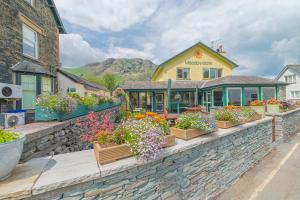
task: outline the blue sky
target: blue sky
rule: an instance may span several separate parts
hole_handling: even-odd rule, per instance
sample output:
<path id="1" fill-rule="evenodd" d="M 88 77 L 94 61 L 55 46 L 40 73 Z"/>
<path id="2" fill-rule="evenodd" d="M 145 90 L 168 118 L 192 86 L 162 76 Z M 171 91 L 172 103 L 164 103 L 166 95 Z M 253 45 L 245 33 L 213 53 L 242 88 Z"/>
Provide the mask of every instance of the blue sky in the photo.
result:
<path id="1" fill-rule="evenodd" d="M 218 41 L 214 44 L 222 44 L 227 52 L 227 56 L 238 64 L 235 74 L 261 75 L 271 77 L 278 73 L 285 64 L 293 64 L 300 63 L 300 0 L 294 0 L 184 0 L 54 0 L 68 33 L 60 37 L 62 65 L 70 67 L 79 66 L 92 62 L 98 62 L 110 57 L 119 58 L 142 58 L 152 60 L 155 64 L 159 64 L 167 59 L 200 41 L 210 46 L 212 41 Z"/>

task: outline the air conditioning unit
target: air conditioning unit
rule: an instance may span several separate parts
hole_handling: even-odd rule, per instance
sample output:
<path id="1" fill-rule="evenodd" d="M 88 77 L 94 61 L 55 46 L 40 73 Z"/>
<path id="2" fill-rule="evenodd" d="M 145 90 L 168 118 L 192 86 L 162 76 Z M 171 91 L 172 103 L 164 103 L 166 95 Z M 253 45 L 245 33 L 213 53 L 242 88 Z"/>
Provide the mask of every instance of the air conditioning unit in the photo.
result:
<path id="1" fill-rule="evenodd" d="M 1 126 L 5 129 L 20 125 L 24 125 L 25 123 L 25 112 L 19 112 L 17 113 L 2 113 L 0 117 Z"/>
<path id="2" fill-rule="evenodd" d="M 20 85 L 8 84 L 4 83 L 0 83 L 0 98 L 9 99 L 18 99 L 22 98 L 22 87 Z"/>

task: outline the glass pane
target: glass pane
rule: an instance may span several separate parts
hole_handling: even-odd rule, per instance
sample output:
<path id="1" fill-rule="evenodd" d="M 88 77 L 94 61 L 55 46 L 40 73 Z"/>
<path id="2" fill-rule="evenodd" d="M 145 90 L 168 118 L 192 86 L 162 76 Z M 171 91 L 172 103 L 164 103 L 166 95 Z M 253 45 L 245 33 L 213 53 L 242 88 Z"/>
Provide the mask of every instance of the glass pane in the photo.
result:
<path id="1" fill-rule="evenodd" d="M 28 42 L 24 41 L 23 44 L 23 53 L 27 55 L 31 56 L 35 58 L 36 57 L 36 53 L 35 46 Z"/>
<path id="2" fill-rule="evenodd" d="M 182 69 L 177 69 L 177 78 L 183 78 L 183 74 Z"/>
<path id="3" fill-rule="evenodd" d="M 217 70 L 218 69 L 211 68 L 210 71 L 210 79 L 215 79 L 216 78 Z"/>
<path id="4" fill-rule="evenodd" d="M 228 105 L 233 105 L 240 106 L 241 104 L 241 88 L 228 88 Z"/>
<path id="5" fill-rule="evenodd" d="M 183 72 L 183 78 L 185 79 L 189 79 L 189 69 L 184 69 Z"/>
<path id="6" fill-rule="evenodd" d="M 244 93 L 245 91 L 245 105 L 250 105 L 250 102 L 258 99 L 258 88 L 245 88 Z"/>
<path id="7" fill-rule="evenodd" d="M 222 77 L 222 74 L 223 70 L 222 69 L 218 69 L 218 78 Z"/>
<path id="8" fill-rule="evenodd" d="M 272 98 L 275 98 L 276 96 L 276 91 L 274 87 L 268 87 L 270 88 L 265 87 L 267 88 L 262 88 L 263 96 L 263 100 L 268 100 Z"/>
<path id="9" fill-rule="evenodd" d="M 42 77 L 42 93 L 51 93 L 51 78 L 47 77 Z"/>
<path id="10" fill-rule="evenodd" d="M 216 106 L 223 106 L 223 92 L 222 90 L 218 91 L 217 90 L 213 91 L 213 105 Z"/>
<path id="11" fill-rule="evenodd" d="M 203 70 L 203 78 L 208 79 L 209 77 L 209 69 L 205 68 Z"/>
<path id="12" fill-rule="evenodd" d="M 35 42 L 35 32 L 27 27 L 28 26 L 23 25 L 23 38 L 33 42 Z"/>
<path id="13" fill-rule="evenodd" d="M 138 93 L 136 92 L 131 92 L 130 94 L 130 98 L 131 108 L 134 109 L 138 107 Z"/>
<path id="14" fill-rule="evenodd" d="M 139 108 L 143 108 L 146 109 L 147 102 L 146 93 L 144 92 L 140 92 L 139 95 Z"/>
<path id="15" fill-rule="evenodd" d="M 34 102 L 36 95 L 36 76 L 30 75 L 22 75 L 21 78 L 22 94 L 23 92 L 22 103 L 22 108 L 28 109 L 30 108 L 34 108 Z"/>

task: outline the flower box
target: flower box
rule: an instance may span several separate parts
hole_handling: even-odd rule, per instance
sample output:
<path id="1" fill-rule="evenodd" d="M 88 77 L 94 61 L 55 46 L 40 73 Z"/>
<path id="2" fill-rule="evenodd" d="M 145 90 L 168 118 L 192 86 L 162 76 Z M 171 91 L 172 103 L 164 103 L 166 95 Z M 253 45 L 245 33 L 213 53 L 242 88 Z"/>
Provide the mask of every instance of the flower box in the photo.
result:
<path id="1" fill-rule="evenodd" d="M 100 105 L 96 105 L 93 110 L 97 112 L 100 111 L 104 110 L 113 106 L 114 106 L 114 103 L 104 103 Z"/>
<path id="2" fill-rule="evenodd" d="M 267 113 L 270 114 L 276 114 L 280 113 L 280 108 L 279 104 L 267 104 Z"/>
<path id="3" fill-rule="evenodd" d="M 58 120 L 61 121 L 62 121 L 74 118 L 85 115 L 87 115 L 89 111 L 88 106 L 82 105 L 78 105 L 74 111 L 70 113 L 66 114 L 67 113 L 59 113 L 59 115 L 57 116 L 59 116 Z"/>
<path id="4" fill-rule="evenodd" d="M 262 118 L 262 115 L 258 114 L 256 115 L 251 119 L 246 121 L 246 122 L 250 122 L 254 121 L 259 120 Z"/>
<path id="5" fill-rule="evenodd" d="M 171 127 L 170 130 L 171 130 L 171 134 L 174 135 L 175 135 L 176 138 L 179 138 L 185 140 L 189 140 L 196 137 L 210 133 L 210 131 L 204 131 L 196 129 L 181 129 L 173 127 Z"/>
<path id="6" fill-rule="evenodd" d="M 129 146 L 127 144 L 115 145 L 107 145 L 109 146 L 101 145 L 100 144 L 95 142 L 93 145 L 94 147 L 94 151 L 96 158 L 97 162 L 100 164 L 106 164 L 125 158 L 133 156 L 133 154 L 130 150 Z M 171 135 L 167 135 L 166 137 L 165 135 L 165 144 L 162 145 L 163 149 L 164 148 L 170 147 L 175 145 L 175 136 Z"/>
<path id="7" fill-rule="evenodd" d="M 241 122 L 237 122 L 225 121 L 220 121 L 216 120 L 217 127 L 220 128 L 227 129 L 232 127 L 237 126 L 241 124 Z"/>
<path id="8" fill-rule="evenodd" d="M 250 106 L 251 108 L 259 114 L 260 114 L 263 119 L 265 116 L 265 106 Z"/>
<path id="9" fill-rule="evenodd" d="M 40 107 L 35 107 L 35 121 L 39 122 L 48 121 L 54 121 L 59 119 L 59 113 L 57 112 L 49 112 Z"/>

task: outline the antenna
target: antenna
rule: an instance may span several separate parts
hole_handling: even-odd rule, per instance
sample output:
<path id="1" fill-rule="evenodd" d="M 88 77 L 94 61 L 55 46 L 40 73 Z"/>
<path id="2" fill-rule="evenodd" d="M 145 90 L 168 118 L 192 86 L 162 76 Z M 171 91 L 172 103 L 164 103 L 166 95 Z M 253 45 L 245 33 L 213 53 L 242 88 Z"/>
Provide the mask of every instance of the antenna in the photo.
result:
<path id="1" fill-rule="evenodd" d="M 214 51 L 216 48 L 217 45 L 218 47 L 217 43 L 221 43 L 221 39 L 215 39 L 217 40 L 212 40 L 211 43 L 211 47 Z"/>

